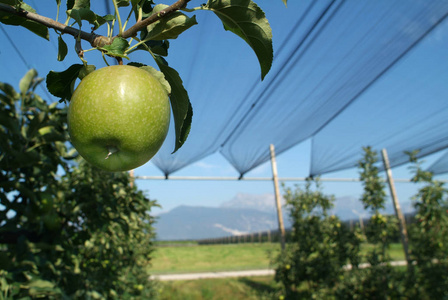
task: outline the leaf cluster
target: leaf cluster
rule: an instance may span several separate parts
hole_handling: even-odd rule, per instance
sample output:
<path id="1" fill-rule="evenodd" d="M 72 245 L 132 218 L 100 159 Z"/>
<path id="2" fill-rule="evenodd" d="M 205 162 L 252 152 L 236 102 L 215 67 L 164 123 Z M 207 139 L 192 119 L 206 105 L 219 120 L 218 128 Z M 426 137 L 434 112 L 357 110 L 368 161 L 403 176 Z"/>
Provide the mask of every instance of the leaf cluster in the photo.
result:
<path id="1" fill-rule="evenodd" d="M 352 232 L 334 215 L 330 215 L 329 211 L 333 205 L 335 196 L 323 195 L 318 178 L 315 182 L 316 186 L 313 191 L 313 182 L 309 179 L 303 189 L 297 185 L 294 190 L 287 188 L 284 195 L 290 217 L 293 223 L 293 233 L 287 249 L 278 256 L 276 263 L 276 280 L 282 282 L 287 299 L 295 299 L 300 296 L 305 298 L 314 297 L 320 298 L 325 297 L 322 293 L 333 289 L 343 271 L 343 265 L 351 261 L 356 266 L 359 262 L 357 256 L 359 249 L 360 239 Z M 304 294 L 300 291 L 300 287 L 305 282 L 310 289 Z"/>
<path id="2" fill-rule="evenodd" d="M 385 188 L 385 184 L 379 175 L 380 172 L 378 166 L 376 165 L 378 161 L 378 154 L 369 146 L 367 147 L 363 147 L 364 153 L 363 158 L 359 161 L 358 166 L 360 170 L 360 179 L 364 187 L 364 191 L 361 200 L 364 205 L 364 209 L 368 209 L 373 213 L 378 213 L 379 210 L 384 209 L 385 205 L 386 197 Z"/>
<path id="3" fill-rule="evenodd" d="M 408 153 L 412 164 L 410 168 L 414 173 L 413 181 L 420 185 L 418 192 L 413 198 L 415 211 L 416 209 L 415 221 L 410 227 L 410 240 L 412 248 L 411 256 L 416 262 L 418 267 L 416 277 L 421 289 L 420 293 L 426 297 L 434 299 L 442 299 L 448 297 L 448 251 L 447 247 L 448 243 L 448 191 L 444 183 L 433 179 L 433 174 L 422 169 L 422 162 L 416 158 L 418 151 Z"/>
<path id="4" fill-rule="evenodd" d="M 284 197 L 293 223 L 293 231 L 290 243 L 274 262 L 276 266 L 276 280 L 282 283 L 285 299 L 444 299 L 448 297 L 448 247 L 448 190 L 442 182 L 434 180 L 432 174 L 422 169 L 422 162 L 417 159 L 418 151 L 410 152 L 411 168 L 414 172 L 413 180 L 421 186 L 414 198 L 414 206 L 416 210 L 415 221 L 409 226 L 411 255 L 414 265 L 406 270 L 391 266 L 387 250 L 391 242 L 398 240 L 398 219 L 394 216 L 387 216 L 380 214 L 385 202 L 384 184 L 379 174 L 377 153 L 369 147 L 365 147 L 363 159 L 359 163 L 360 175 L 364 188 L 364 193 L 360 200 L 372 214 L 366 225 L 365 234 L 361 234 L 360 228 L 351 231 L 344 227 L 337 218 L 327 215 L 332 203 L 332 197 L 323 194 L 317 182 L 315 191 L 311 187 L 311 182 L 307 181 L 304 188 L 286 189 Z M 361 256 L 360 248 L 361 242 L 367 242 L 368 252 Z M 368 268 L 359 268 L 361 260 L 370 263 Z M 351 263 L 351 269 L 342 270 L 342 264 Z"/>

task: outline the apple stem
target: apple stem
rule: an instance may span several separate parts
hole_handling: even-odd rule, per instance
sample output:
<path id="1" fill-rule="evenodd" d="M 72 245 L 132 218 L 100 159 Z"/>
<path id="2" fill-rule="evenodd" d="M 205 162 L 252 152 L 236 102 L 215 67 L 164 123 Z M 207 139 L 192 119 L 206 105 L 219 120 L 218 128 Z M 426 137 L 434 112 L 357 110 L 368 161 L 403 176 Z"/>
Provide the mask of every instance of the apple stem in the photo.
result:
<path id="1" fill-rule="evenodd" d="M 105 159 L 107 159 L 113 154 L 119 151 L 117 148 L 112 146 L 113 147 L 109 147 L 108 150 L 109 151 Z"/>

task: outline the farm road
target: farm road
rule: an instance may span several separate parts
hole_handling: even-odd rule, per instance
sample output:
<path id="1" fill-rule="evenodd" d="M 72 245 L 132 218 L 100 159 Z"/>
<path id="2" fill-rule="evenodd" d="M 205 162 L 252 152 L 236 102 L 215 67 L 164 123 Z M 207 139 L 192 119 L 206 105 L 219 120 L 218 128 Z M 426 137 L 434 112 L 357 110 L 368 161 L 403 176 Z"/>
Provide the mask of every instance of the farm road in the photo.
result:
<path id="1" fill-rule="evenodd" d="M 187 280 L 195 280 L 209 278 L 215 278 L 238 277 L 246 277 L 263 276 L 274 275 L 275 271 L 272 269 L 265 269 L 263 270 L 252 270 L 236 271 L 214 272 L 195 273 L 181 274 L 175 274 L 157 275 L 151 276 L 151 279 L 162 281 Z"/>
<path id="2" fill-rule="evenodd" d="M 263 270 L 253 270 L 235 271 L 213 272 L 196 273 L 178 274 L 155 275 L 151 276 L 151 279 L 162 281 L 191 280 L 196 280 L 208 278 L 215 278 L 238 277 L 244 277 L 265 276 L 274 275 L 276 270 L 270 269 L 265 269 Z M 390 263 L 390 265 L 395 266 L 404 266 L 408 263 L 405 261 L 395 261 Z M 359 264 L 359 268 L 365 268 L 369 267 L 369 263 Z M 351 265 L 347 265 L 343 267 L 346 269 L 351 269 Z"/>

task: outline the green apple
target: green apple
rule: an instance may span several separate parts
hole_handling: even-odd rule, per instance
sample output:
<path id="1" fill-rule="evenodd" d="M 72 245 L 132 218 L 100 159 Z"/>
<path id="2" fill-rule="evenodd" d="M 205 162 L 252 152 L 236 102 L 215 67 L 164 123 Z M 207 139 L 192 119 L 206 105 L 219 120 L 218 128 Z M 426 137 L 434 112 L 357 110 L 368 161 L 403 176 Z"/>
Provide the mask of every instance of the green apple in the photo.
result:
<path id="1" fill-rule="evenodd" d="M 160 148 L 166 137 L 168 131 L 170 118 L 170 105 L 167 92 L 158 79 L 147 71 L 133 66 L 122 65 L 105 67 L 95 71 L 84 77 L 76 89 L 70 101 L 68 113 L 68 126 L 71 142 L 83 158 L 93 165 L 101 169 L 113 172 L 131 170 L 144 164 L 152 158 Z"/>

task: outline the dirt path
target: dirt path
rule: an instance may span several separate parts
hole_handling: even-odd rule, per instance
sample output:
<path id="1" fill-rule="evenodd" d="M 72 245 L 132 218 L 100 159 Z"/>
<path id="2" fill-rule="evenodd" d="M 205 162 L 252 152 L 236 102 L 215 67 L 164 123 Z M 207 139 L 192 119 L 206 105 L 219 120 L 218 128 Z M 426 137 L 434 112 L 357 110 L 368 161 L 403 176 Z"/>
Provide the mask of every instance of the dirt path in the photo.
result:
<path id="1" fill-rule="evenodd" d="M 151 279 L 162 281 L 187 280 L 195 280 L 209 278 L 215 278 L 238 277 L 246 277 L 263 276 L 274 275 L 275 271 L 272 269 L 266 269 L 264 270 L 252 270 L 236 271 L 214 272 L 193 273 L 185 274 L 175 274 L 157 275 L 151 276 Z"/>
<path id="2" fill-rule="evenodd" d="M 253 270 L 235 271 L 213 272 L 194 273 L 180 274 L 175 274 L 157 275 L 151 276 L 151 279 L 162 281 L 188 280 L 196 280 L 210 278 L 242 277 L 267 276 L 275 274 L 275 270 L 271 269 L 264 269 L 262 270 Z M 405 266 L 407 261 L 395 261 L 389 263 L 393 266 Z M 365 268 L 369 267 L 369 264 L 365 263 L 358 266 L 361 268 Z M 351 269 L 351 265 L 346 265 L 343 269 Z"/>

